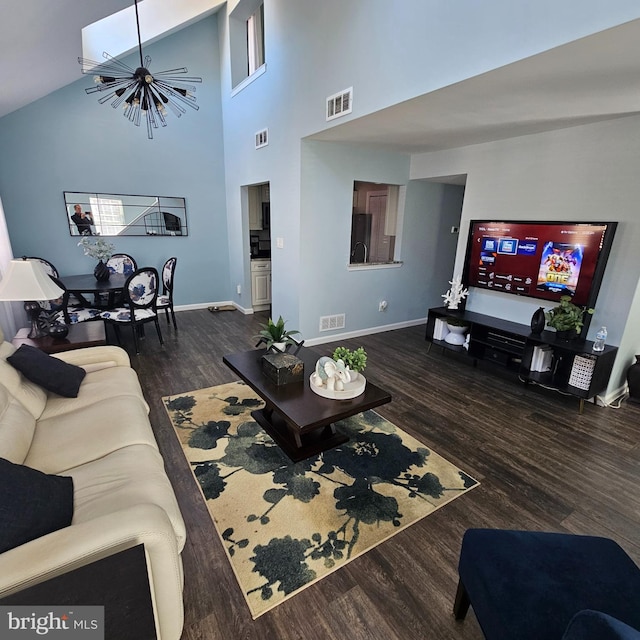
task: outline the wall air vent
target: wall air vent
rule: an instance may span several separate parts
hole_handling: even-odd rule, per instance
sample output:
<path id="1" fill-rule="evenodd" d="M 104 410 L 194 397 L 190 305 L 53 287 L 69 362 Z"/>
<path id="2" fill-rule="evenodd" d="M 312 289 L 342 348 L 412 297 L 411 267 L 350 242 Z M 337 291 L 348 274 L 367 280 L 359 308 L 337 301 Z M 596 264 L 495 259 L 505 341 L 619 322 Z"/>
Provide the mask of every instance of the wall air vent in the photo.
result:
<path id="1" fill-rule="evenodd" d="M 266 128 L 255 134 L 255 148 L 258 149 L 264 147 L 268 145 L 268 129 Z"/>
<path id="2" fill-rule="evenodd" d="M 352 98 L 353 88 L 351 87 L 327 98 L 327 103 L 326 120 L 328 121 L 345 115 L 352 112 Z"/>
<path id="3" fill-rule="evenodd" d="M 337 315 L 326 316 L 320 317 L 319 331 L 329 331 L 339 329 L 343 329 L 345 326 L 345 314 L 335 314 Z"/>

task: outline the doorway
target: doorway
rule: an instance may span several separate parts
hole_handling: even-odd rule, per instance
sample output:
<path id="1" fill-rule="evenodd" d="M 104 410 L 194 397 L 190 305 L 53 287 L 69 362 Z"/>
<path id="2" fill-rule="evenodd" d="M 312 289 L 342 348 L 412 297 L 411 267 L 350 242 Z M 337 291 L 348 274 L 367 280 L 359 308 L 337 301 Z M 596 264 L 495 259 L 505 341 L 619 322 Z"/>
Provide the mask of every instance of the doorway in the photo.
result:
<path id="1" fill-rule="evenodd" d="M 248 186 L 249 237 L 252 307 L 254 311 L 266 310 L 270 309 L 271 303 L 271 217 L 270 184 L 266 182 Z"/>

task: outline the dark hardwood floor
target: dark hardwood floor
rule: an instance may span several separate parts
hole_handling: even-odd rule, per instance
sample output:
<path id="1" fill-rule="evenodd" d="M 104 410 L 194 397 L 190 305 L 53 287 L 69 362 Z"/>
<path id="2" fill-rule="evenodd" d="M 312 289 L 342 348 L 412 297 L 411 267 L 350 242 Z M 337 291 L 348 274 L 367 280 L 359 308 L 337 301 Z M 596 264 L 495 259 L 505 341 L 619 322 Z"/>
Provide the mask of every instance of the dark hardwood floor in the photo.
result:
<path id="1" fill-rule="evenodd" d="M 259 322 L 266 322 L 266 314 L 243 316 L 239 311 L 211 313 L 203 310 L 179 312 L 177 333 L 162 321 L 165 348 L 160 347 L 153 327 L 148 325 L 140 356 L 131 356 L 151 408 L 151 420 L 187 525 L 188 539 L 183 555 L 185 574 L 185 623 L 183 640 L 236 639 L 313 640 L 378 639 L 382 640 L 437 639 L 481 640 L 482 634 L 472 613 L 463 623 L 454 621 L 451 611 L 457 582 L 457 561 L 463 532 L 470 527 L 520 528 L 602 535 L 616 539 L 638 563 L 640 559 L 640 446 L 638 442 L 639 407 L 623 403 L 620 409 L 597 407 L 589 402 L 580 416 L 577 400 L 518 383 L 433 348 L 429 353 L 422 326 L 339 342 L 351 347 L 364 346 L 368 353 L 367 378 L 392 393 L 393 401 L 378 412 L 481 481 L 480 486 L 253 621 L 164 410 L 160 397 L 232 381 L 235 375 L 221 362 L 223 354 L 253 348 Z M 318 351 L 329 356 L 336 344 L 316 346 Z"/>

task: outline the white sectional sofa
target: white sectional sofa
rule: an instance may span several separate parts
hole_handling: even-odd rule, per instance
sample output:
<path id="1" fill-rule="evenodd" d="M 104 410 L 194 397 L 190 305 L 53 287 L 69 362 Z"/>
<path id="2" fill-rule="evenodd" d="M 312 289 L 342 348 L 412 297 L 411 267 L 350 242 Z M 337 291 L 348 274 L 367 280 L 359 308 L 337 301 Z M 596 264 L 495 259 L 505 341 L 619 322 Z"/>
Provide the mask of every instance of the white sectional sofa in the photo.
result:
<path id="1" fill-rule="evenodd" d="M 16 350 L 0 333 L 0 458 L 49 474 L 72 477 L 73 481 L 73 516 L 70 525 L 0 553 L 0 598 L 131 547 L 144 543 L 158 638 L 162 640 L 179 640 L 183 628 L 182 573 L 181 553 L 186 539 L 185 526 L 148 418 L 148 409 L 135 371 L 131 368 L 127 353 L 118 347 L 106 346 L 87 348 L 56 354 L 60 360 L 82 367 L 87 372 L 80 386 L 77 397 L 61 397 L 33 383 L 5 360 Z M 0 517 L 8 517 L 0 509 Z"/>

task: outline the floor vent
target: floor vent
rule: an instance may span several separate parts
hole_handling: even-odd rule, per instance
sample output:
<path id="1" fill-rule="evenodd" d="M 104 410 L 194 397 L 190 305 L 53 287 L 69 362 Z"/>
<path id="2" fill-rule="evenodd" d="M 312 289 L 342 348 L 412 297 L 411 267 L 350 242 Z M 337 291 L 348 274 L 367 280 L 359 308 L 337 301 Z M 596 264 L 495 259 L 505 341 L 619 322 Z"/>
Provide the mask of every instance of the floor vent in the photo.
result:
<path id="1" fill-rule="evenodd" d="M 335 314 L 337 315 L 326 316 L 320 317 L 320 324 L 319 328 L 320 332 L 327 331 L 345 328 L 345 314 Z"/>
<path id="2" fill-rule="evenodd" d="M 258 149 L 264 147 L 268 145 L 268 129 L 265 128 L 255 134 L 255 148 Z"/>
<path id="3" fill-rule="evenodd" d="M 326 120 L 328 121 L 342 116 L 352 112 L 352 96 L 353 88 L 351 87 L 327 98 L 327 112 Z"/>

